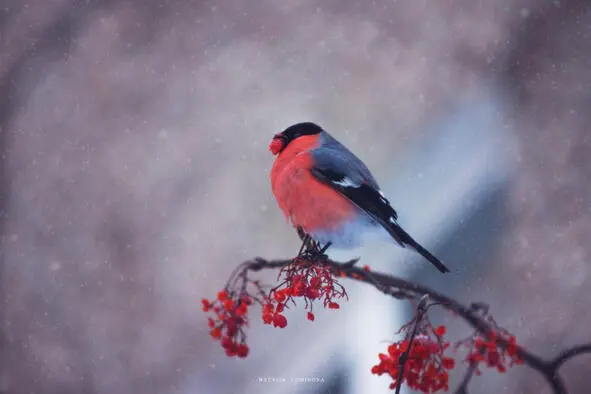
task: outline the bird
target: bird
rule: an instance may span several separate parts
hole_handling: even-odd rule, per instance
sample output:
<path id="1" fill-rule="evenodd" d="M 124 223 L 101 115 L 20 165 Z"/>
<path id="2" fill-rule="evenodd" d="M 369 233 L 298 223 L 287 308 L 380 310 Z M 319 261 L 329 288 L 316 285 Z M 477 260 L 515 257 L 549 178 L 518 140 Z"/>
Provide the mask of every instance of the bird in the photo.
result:
<path id="1" fill-rule="evenodd" d="M 442 273 L 451 272 L 442 262 L 411 237 L 398 223 L 398 215 L 380 188 L 377 181 L 362 160 L 320 126 L 312 122 L 301 122 L 292 125 L 272 137 L 269 149 L 275 157 L 270 173 L 271 188 L 279 207 L 285 216 L 298 231 L 301 238 L 309 237 L 318 245 L 324 245 L 319 251 L 323 253 L 330 247 L 346 249 L 357 247 L 362 245 L 368 232 L 382 232 L 402 247 L 409 247 L 421 255 Z"/>

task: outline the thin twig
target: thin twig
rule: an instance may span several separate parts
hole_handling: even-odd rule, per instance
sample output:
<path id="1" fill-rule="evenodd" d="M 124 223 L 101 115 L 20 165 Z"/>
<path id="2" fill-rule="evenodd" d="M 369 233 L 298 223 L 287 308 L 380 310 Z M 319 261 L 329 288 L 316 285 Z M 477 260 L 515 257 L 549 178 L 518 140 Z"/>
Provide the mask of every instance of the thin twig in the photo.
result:
<path id="1" fill-rule="evenodd" d="M 427 306 L 428 295 L 424 295 L 420 300 L 417 309 L 417 314 L 411 334 L 409 339 L 407 348 L 404 352 L 399 359 L 399 369 L 398 378 L 395 391 L 395 394 L 400 394 L 404 373 L 405 366 L 407 361 L 416 335 L 418 331 L 418 328 L 427 310 L 426 304 Z"/>
<path id="2" fill-rule="evenodd" d="M 472 378 L 476 369 L 476 363 L 472 362 L 467 369 L 465 374 L 460 384 L 457 389 L 456 388 L 455 394 L 468 394 L 468 385 Z"/>

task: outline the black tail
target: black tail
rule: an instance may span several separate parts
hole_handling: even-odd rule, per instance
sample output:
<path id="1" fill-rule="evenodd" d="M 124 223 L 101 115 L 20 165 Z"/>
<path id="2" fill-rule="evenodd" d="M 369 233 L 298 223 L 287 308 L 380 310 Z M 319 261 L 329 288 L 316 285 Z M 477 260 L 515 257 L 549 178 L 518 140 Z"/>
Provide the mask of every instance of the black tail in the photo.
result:
<path id="1" fill-rule="evenodd" d="M 414 240 L 412 237 L 397 224 L 389 223 L 387 229 L 391 236 L 403 247 L 407 245 L 412 248 L 426 259 L 436 267 L 441 273 L 446 273 L 451 271 L 438 259 Z"/>

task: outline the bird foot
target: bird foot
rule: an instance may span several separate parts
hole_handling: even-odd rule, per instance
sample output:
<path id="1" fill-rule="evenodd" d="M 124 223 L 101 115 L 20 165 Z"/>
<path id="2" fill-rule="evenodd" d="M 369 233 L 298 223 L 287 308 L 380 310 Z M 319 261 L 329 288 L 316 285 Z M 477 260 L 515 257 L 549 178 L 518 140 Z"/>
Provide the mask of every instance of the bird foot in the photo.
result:
<path id="1" fill-rule="evenodd" d="M 324 261 L 328 260 L 328 256 L 324 253 L 321 253 L 319 250 L 309 249 L 303 252 L 300 256 L 304 259 L 311 261 Z"/>

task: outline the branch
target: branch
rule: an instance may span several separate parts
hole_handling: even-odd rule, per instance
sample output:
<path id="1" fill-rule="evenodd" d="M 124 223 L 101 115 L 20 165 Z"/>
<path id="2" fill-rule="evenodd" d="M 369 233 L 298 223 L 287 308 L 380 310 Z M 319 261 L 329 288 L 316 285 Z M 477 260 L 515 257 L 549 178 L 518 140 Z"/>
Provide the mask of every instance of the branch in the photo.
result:
<path id="1" fill-rule="evenodd" d="M 563 351 L 557 356 L 552 360 L 550 362 L 550 368 L 555 374 L 559 368 L 567 361 L 576 356 L 586 353 L 591 353 L 591 343 L 587 344 L 578 345 Z"/>
<path id="2" fill-rule="evenodd" d="M 456 389 L 455 394 L 468 394 L 468 386 L 475 373 L 477 369 L 477 362 L 470 362 L 470 363 L 460 384 Z M 472 304 L 473 309 L 476 310 L 475 306 L 477 306 L 480 304 Z M 479 353 L 481 354 L 483 353 L 482 348 Z M 486 306 L 486 310 L 488 313 L 488 306 Z"/>
<path id="3" fill-rule="evenodd" d="M 383 273 L 371 272 L 355 266 L 356 259 L 344 264 L 325 258 L 315 258 L 313 263 L 331 268 L 335 274 L 368 284 L 388 295 L 398 298 L 404 298 L 418 300 L 426 296 L 429 300 L 439 304 L 444 308 L 455 313 L 482 335 L 487 337 L 495 332 L 495 327 L 482 316 L 482 310 L 487 305 L 476 303 L 469 307 L 426 286 Z M 558 369 L 569 359 L 584 353 L 591 353 L 591 343 L 571 348 L 563 352 L 553 359 L 549 361 L 521 347 L 517 347 L 517 354 L 524 363 L 541 374 L 552 388 L 554 394 L 566 394 L 567 392 L 563 379 L 558 373 Z M 282 268 L 295 261 L 291 259 L 277 260 L 268 260 L 258 257 L 252 260 L 244 262 L 241 266 L 243 270 L 255 272 L 264 269 L 271 269 Z M 502 337 L 497 337 L 497 345 L 504 350 L 509 346 L 508 340 Z M 460 388 L 467 385 L 473 371 L 469 369 Z"/>

